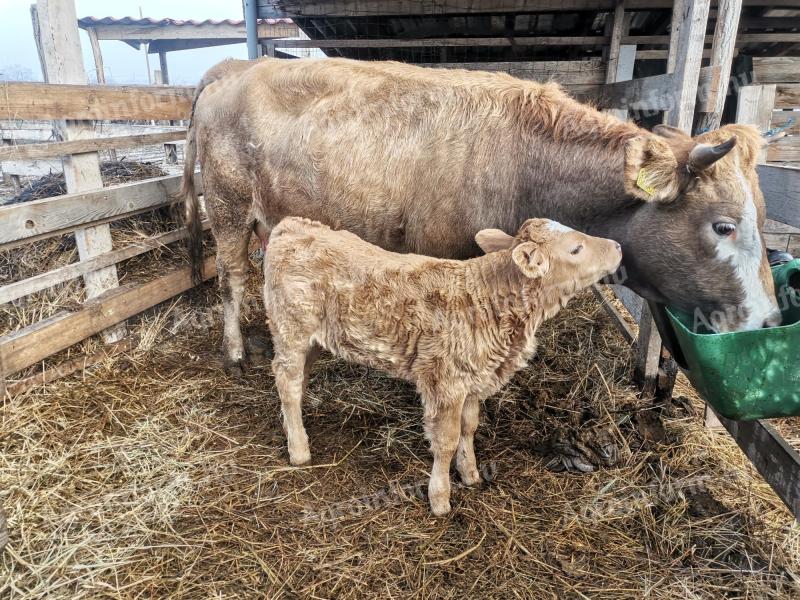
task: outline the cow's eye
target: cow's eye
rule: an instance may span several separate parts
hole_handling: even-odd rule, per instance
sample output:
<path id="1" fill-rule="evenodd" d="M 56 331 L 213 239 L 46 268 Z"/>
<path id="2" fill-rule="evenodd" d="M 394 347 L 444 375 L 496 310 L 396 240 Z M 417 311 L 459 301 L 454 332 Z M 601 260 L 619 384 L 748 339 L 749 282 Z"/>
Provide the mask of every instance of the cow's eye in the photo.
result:
<path id="1" fill-rule="evenodd" d="M 719 222 L 713 224 L 713 229 L 716 234 L 722 237 L 727 237 L 734 233 L 737 227 L 732 223 L 726 222 Z"/>
<path id="2" fill-rule="evenodd" d="M 573 248 L 570 252 L 570 254 L 575 255 L 579 254 L 583 249 L 583 245 L 582 244 Z"/>

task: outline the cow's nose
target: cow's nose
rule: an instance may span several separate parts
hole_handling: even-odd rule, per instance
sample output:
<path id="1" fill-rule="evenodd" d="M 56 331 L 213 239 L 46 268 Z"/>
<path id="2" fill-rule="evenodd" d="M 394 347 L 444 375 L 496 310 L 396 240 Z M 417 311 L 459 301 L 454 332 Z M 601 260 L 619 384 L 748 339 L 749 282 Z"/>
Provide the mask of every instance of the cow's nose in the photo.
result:
<path id="1" fill-rule="evenodd" d="M 762 325 L 762 328 L 766 328 L 775 327 L 781 325 L 782 321 L 782 315 L 780 311 L 776 310 L 766 319 Z"/>
<path id="2" fill-rule="evenodd" d="M 622 253 L 622 249 L 620 244 L 617 242 L 615 242 L 615 247 L 617 251 L 621 254 Z"/>

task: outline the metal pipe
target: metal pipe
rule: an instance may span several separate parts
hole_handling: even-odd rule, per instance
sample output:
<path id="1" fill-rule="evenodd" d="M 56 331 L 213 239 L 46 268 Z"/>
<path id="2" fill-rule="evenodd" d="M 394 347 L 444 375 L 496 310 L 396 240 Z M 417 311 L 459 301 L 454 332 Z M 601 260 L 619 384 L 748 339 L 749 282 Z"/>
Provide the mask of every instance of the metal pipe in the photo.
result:
<path id="1" fill-rule="evenodd" d="M 258 45 L 258 34 L 257 29 L 258 7 L 257 0 L 244 0 L 244 15 L 246 27 L 248 58 L 252 60 L 259 58 Z"/>

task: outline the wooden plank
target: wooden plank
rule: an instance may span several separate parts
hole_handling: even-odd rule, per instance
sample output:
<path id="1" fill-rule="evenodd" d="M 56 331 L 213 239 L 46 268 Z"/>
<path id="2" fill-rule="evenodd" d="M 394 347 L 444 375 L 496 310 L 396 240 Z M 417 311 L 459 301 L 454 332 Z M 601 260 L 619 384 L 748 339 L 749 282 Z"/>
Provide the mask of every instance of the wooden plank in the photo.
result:
<path id="1" fill-rule="evenodd" d="M 785 137 L 771 144 L 767 149 L 766 161 L 770 163 L 794 163 L 800 166 L 800 137 L 794 136 L 789 137 Z"/>
<path id="2" fill-rule="evenodd" d="M 637 323 L 641 320 L 644 302 L 643 299 L 630 289 L 624 286 L 615 284 L 610 286 L 615 295 L 625 307 Z"/>
<path id="3" fill-rule="evenodd" d="M 259 0 L 258 14 L 260 18 L 288 16 L 331 17 L 351 17 L 355 16 L 374 17 L 381 15 L 408 15 L 412 16 L 429 15 L 456 14 L 516 13 L 528 13 L 573 11 L 609 11 L 615 8 L 615 0 L 537 0 L 533 2 L 526 0 L 447 0 L 447 2 L 422 2 L 411 0 L 382 0 L 378 1 L 362 0 Z M 673 0 L 627 0 L 626 5 L 629 10 L 646 10 L 672 8 Z M 797 8 L 797 0 L 745 0 L 744 5 L 774 8 L 780 7 Z"/>
<path id="4" fill-rule="evenodd" d="M 763 132 L 769 130 L 776 96 L 776 85 L 766 85 L 744 86 L 739 89 L 736 118 L 736 123 L 754 125 Z M 762 148 L 759 153 L 759 164 L 767 161 L 767 148 Z"/>
<path id="5" fill-rule="evenodd" d="M 112 265 L 180 240 L 187 237 L 187 228 L 181 228 L 177 230 L 165 233 L 131 244 L 121 249 L 106 253 L 52 270 L 48 272 L 0 287 L 0 304 L 12 301 L 65 282 L 101 268 Z M 211 224 L 207 221 L 203 221 L 203 230 L 208 229 Z"/>
<path id="6" fill-rule="evenodd" d="M 637 60 L 667 60 L 669 55 L 668 50 L 637 50 L 636 55 Z M 704 59 L 710 59 L 712 53 L 711 49 L 704 50 L 702 55 Z M 735 57 L 738 53 L 738 49 L 734 51 Z"/>
<path id="7" fill-rule="evenodd" d="M 764 421 L 734 421 L 716 414 L 717 418 L 730 434 L 764 479 L 787 506 L 796 519 L 800 519 L 800 454 L 785 441 L 771 425 Z"/>
<path id="8" fill-rule="evenodd" d="M 269 42 L 278 48 L 397 48 L 420 47 L 488 47 L 529 46 L 604 46 L 610 42 L 609 36 L 565 36 L 561 37 L 547 36 L 537 37 L 519 37 L 515 38 L 503 37 L 425 38 L 412 39 L 390 38 L 376 39 L 352 39 L 348 38 L 316 40 L 312 39 L 282 39 Z"/>
<path id="9" fill-rule="evenodd" d="M 87 34 L 89 39 L 92 51 L 95 68 L 96 80 L 98 84 L 104 84 L 105 82 L 104 65 L 100 46 L 97 34 L 96 29 L 92 28 L 86 28 Z"/>
<path id="10" fill-rule="evenodd" d="M 679 34 L 685 15 L 684 8 L 685 0 L 675 0 L 672 8 L 667 63 L 667 73 L 674 73 L 678 54 L 679 42 Z"/>
<path id="11" fill-rule="evenodd" d="M 678 43 L 674 74 L 674 90 L 675 106 L 665 114 L 665 122 L 690 134 L 693 122 L 707 21 L 710 2 L 709 0 L 684 0 L 683 15 L 678 33 Z"/>
<path id="12" fill-rule="evenodd" d="M 536 46 L 587 46 L 602 47 L 610 44 L 610 36 L 594 35 L 596 36 L 539 36 L 505 37 L 401 38 L 379 38 L 293 39 L 278 39 L 268 42 L 278 48 L 402 48 L 425 47 L 493 47 Z M 749 44 L 778 43 L 800 43 L 800 33 L 771 33 L 761 34 L 745 33 L 737 35 L 736 44 L 737 48 Z M 629 35 L 622 38 L 622 44 L 668 46 L 671 40 L 669 35 Z M 713 44 L 713 35 L 704 36 L 705 28 L 701 31 L 692 26 L 686 30 L 692 32 L 692 39 L 700 46 L 698 53 L 702 52 L 704 44 Z M 697 22 L 701 15 L 696 14 Z"/>
<path id="13" fill-rule="evenodd" d="M 544 81 L 552 80 L 564 84 L 603 84 L 605 67 L 604 63 L 597 58 L 587 60 L 569 61 L 482 62 L 464 63 L 455 62 L 433 63 L 420 63 L 420 66 L 431 68 L 442 68 L 476 70 L 495 72 L 504 72 L 518 78 L 527 80 Z"/>
<path id="14" fill-rule="evenodd" d="M 16 246 L 20 242 L 30 241 L 64 233 L 96 222 L 107 222 L 180 201 L 174 197 L 180 186 L 181 175 L 160 177 L 142 181 L 120 184 L 90 191 L 70 194 L 18 204 L 0 207 L 0 249 Z"/>
<path id="15" fill-rule="evenodd" d="M 25 82 L 0 82 L 0 119 L 77 119 L 84 120 L 152 120 L 189 119 L 194 88 L 186 86 L 113 86 L 61 85 Z"/>
<path id="16" fill-rule="evenodd" d="M 7 376 L 26 368 L 97 333 L 162 302 L 192 287 L 191 268 L 185 267 L 142 285 L 130 285 L 116 288 L 85 302 L 80 309 L 74 312 L 64 312 L 17 332 L 0 338 L 0 353 Z M 203 280 L 215 276 L 215 259 L 211 256 L 205 260 L 202 270 Z"/>
<path id="17" fill-rule="evenodd" d="M 166 132 L 75 140 L 45 144 L 32 144 L 12 146 L 0 148 L 0 160 L 12 160 L 33 159 L 106 150 L 159 144 L 176 141 L 180 141 L 186 139 L 186 130 L 175 130 Z"/>
<path id="18" fill-rule="evenodd" d="M 785 224 L 800 228 L 800 169 L 773 165 L 757 165 L 761 190 L 765 198 L 767 206 L 767 217 Z"/>
<path id="19" fill-rule="evenodd" d="M 630 81 L 633 77 L 634 68 L 636 53 L 636 46 L 632 45 L 620 45 L 619 54 L 617 62 L 616 72 L 613 78 L 615 82 L 621 82 Z M 608 109 L 608 112 L 624 122 L 628 119 L 628 109 L 615 108 L 613 109 Z"/>
<path id="20" fill-rule="evenodd" d="M 776 94 L 775 109 L 791 109 L 800 108 L 800 84 L 778 84 L 776 90 Z"/>
<path id="21" fill-rule="evenodd" d="M 719 11 L 715 26 L 714 40 L 712 46 L 711 66 L 718 66 L 720 70 L 720 75 L 713 106 L 708 110 L 699 109 L 699 112 L 703 112 L 698 122 L 698 129 L 701 131 L 719 128 L 727 97 L 732 63 L 735 51 L 735 45 L 742 5 L 742 0 L 719 0 Z"/>
<path id="22" fill-rule="evenodd" d="M 768 83 L 800 83 L 800 57 L 752 57 L 753 71 L 753 83 L 763 84 Z"/>
<path id="23" fill-rule="evenodd" d="M 591 289 L 596 298 L 600 301 L 609 316 L 610 316 L 615 327 L 629 344 L 633 344 L 636 338 L 635 334 L 623 317 L 611 303 L 597 284 L 592 284 Z"/>
<path id="24" fill-rule="evenodd" d="M 676 87 L 675 74 L 664 74 L 640 78 L 627 81 L 605 85 L 598 89 L 597 96 L 593 99 L 600 108 L 616 108 L 630 110 L 670 110 L 676 107 L 675 85 Z M 699 82 L 694 86 L 695 92 L 699 98 L 701 107 L 705 108 L 713 106 L 716 99 L 716 85 L 719 79 L 720 67 L 705 67 L 699 70 Z M 693 106 L 696 99 L 692 99 Z"/>
<path id="25" fill-rule="evenodd" d="M 625 0 L 618 0 L 615 9 L 612 26 L 606 75 L 606 83 L 612 83 L 620 81 L 617 77 L 617 73 L 620 50 L 623 36 L 627 35 L 630 21 L 631 12 L 626 19 L 625 8 Z"/>
<path id="26" fill-rule="evenodd" d="M 246 35 L 245 24 L 240 24 L 219 23 L 217 24 L 202 24 L 189 27 L 184 26 L 155 24 L 151 25 L 107 25 L 99 24 L 94 26 L 99 40 L 135 40 L 147 42 L 151 41 L 183 39 L 192 40 L 214 40 L 219 39 L 245 41 Z M 260 39 L 271 38 L 294 37 L 300 34 L 298 26 L 292 23 L 258 23 L 257 34 Z"/>
<path id="27" fill-rule="evenodd" d="M 87 80 L 84 68 L 74 0 L 38 0 L 36 7 L 38 29 L 44 61 L 42 65 L 47 81 L 53 84 L 86 84 Z M 65 157 L 63 161 L 63 170 L 67 192 L 72 194 L 103 187 L 97 152 Z M 75 231 L 75 241 L 81 260 L 112 250 L 112 240 L 108 224 L 82 228 Z M 84 274 L 85 296 L 91 298 L 118 286 L 118 279 L 115 265 Z M 63 140 L 76 140 L 92 136 L 94 128 L 91 123 L 60 120 L 66 115 L 58 115 L 55 125 Z M 118 326 L 104 333 L 104 342 L 109 343 L 117 341 L 126 335 L 124 326 Z"/>
<path id="28" fill-rule="evenodd" d="M 47 160 L 37 159 L 33 160 L 26 159 L 22 160 L 9 160 L 0 162 L 0 168 L 6 173 L 19 176 L 38 177 L 50 174 L 54 172 L 57 173 L 63 170 L 62 162 L 59 160 Z M 10 149 L 23 146 L 6 146 L 0 149 L 0 152 L 6 152 Z"/>

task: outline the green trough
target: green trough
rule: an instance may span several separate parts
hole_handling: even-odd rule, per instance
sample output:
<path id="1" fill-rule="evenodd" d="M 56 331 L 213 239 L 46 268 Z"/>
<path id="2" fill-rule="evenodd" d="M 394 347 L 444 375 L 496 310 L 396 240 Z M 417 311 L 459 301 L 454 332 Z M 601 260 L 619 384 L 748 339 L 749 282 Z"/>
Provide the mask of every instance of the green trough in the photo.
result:
<path id="1" fill-rule="evenodd" d="M 694 316 L 668 307 L 667 312 L 689 369 L 688 376 L 695 388 L 718 413 L 730 419 L 747 420 L 793 416 L 800 416 L 800 259 L 772 269 L 779 304 L 783 317 L 783 326 L 743 332 L 718 334 L 710 333 L 700 318 L 696 324 Z"/>

